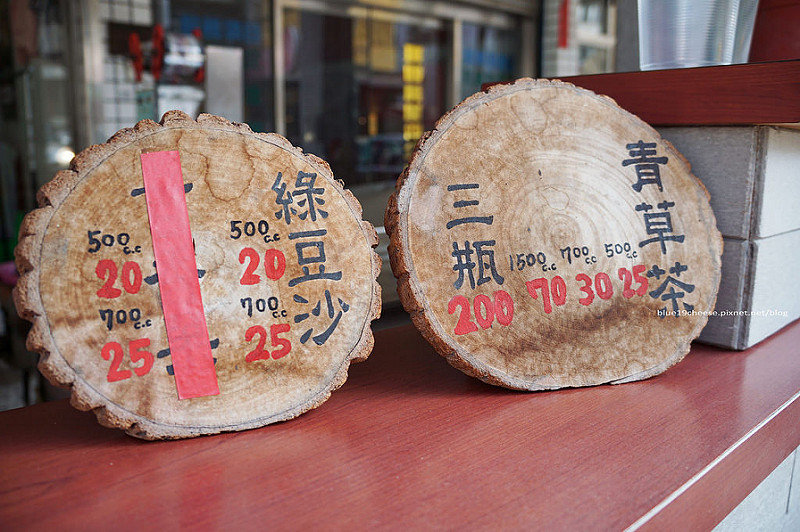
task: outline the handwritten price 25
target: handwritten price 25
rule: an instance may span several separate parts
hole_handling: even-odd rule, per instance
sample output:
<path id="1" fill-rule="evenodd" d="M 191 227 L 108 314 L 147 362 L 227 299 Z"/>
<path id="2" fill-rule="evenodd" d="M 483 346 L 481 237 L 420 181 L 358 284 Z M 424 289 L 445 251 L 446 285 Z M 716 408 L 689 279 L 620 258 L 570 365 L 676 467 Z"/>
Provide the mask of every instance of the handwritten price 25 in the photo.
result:
<path id="1" fill-rule="evenodd" d="M 132 369 L 120 369 L 125 356 L 125 351 L 122 345 L 117 342 L 109 342 L 104 345 L 101 350 L 101 355 L 104 360 L 112 362 L 106 377 L 108 382 L 115 382 L 125 380 L 131 378 L 134 372 L 137 376 L 142 377 L 151 371 L 154 361 L 153 353 L 144 349 L 150 345 L 150 340 L 146 338 L 131 340 L 128 344 L 128 351 Z M 141 361 L 143 365 L 136 367 L 132 365 Z"/>
<path id="2" fill-rule="evenodd" d="M 290 331 L 290 324 L 274 324 L 270 326 L 270 338 L 272 346 L 278 348 L 270 353 L 265 347 L 267 336 L 267 331 L 262 325 L 254 325 L 247 329 L 245 336 L 245 341 L 250 342 L 257 337 L 258 339 L 256 348 L 248 353 L 245 358 L 246 362 L 253 362 L 257 360 L 268 360 L 271 358 L 275 360 L 279 359 L 287 355 L 291 351 L 292 345 L 289 339 L 279 337 L 279 335 Z"/>

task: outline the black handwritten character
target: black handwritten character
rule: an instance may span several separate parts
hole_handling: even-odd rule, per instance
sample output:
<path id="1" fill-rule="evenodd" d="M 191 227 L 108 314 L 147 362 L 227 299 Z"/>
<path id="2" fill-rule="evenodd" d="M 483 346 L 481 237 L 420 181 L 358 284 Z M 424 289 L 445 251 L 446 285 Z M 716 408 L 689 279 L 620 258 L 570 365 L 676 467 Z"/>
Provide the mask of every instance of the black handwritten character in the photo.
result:
<path id="1" fill-rule="evenodd" d="M 132 190 L 130 194 L 132 197 L 136 197 L 145 194 L 145 187 L 140 187 Z M 193 183 L 184 183 L 184 193 L 187 194 L 193 189 Z"/>
<path id="2" fill-rule="evenodd" d="M 647 235 L 656 235 L 652 238 L 639 242 L 639 248 L 655 242 L 659 242 L 662 250 L 662 254 L 666 254 L 666 241 L 674 241 L 680 243 L 684 243 L 685 235 L 677 235 L 671 234 L 673 230 L 671 215 L 668 209 L 675 206 L 674 202 L 664 201 L 656 205 L 662 212 L 648 212 L 654 207 L 644 202 L 635 207 L 635 211 L 643 211 L 643 216 Z"/>
<path id="3" fill-rule="evenodd" d="M 158 351 L 156 357 L 159 359 L 167 357 L 171 355 L 170 347 L 162 350 Z M 210 348 L 213 350 L 218 348 L 220 342 L 219 338 L 214 338 L 216 339 L 210 340 Z M 165 369 L 169 375 L 174 375 L 174 366 L 170 363 Z M 214 357 L 213 360 L 215 366 L 217 362 L 217 357 Z"/>
<path id="4" fill-rule="evenodd" d="M 468 216 L 448 221 L 446 225 L 447 229 L 451 229 L 459 225 L 471 223 L 477 223 L 489 225 L 492 225 L 493 221 L 493 216 Z M 464 183 L 462 184 L 448 185 L 447 188 L 448 192 L 477 189 L 481 186 L 477 183 Z M 460 209 L 479 205 L 479 200 L 461 200 L 453 202 L 453 207 Z"/>
<path id="5" fill-rule="evenodd" d="M 463 285 L 466 271 L 472 289 L 493 279 L 499 285 L 504 284 L 504 279 L 497 271 L 494 256 L 494 249 L 490 249 L 496 244 L 495 240 L 471 242 L 465 240 L 463 249 L 459 248 L 458 243 L 453 241 L 453 251 L 451 255 L 457 260 L 452 269 L 458 273 L 458 277 L 454 283 L 454 288 L 459 289 Z M 478 266 L 478 278 L 475 280 L 474 269 Z M 474 253 L 476 257 L 476 261 L 471 260 Z M 486 275 L 487 271 L 491 274 L 491 278 Z"/>
<path id="6" fill-rule="evenodd" d="M 291 224 L 291 219 L 292 215 L 296 215 L 297 211 L 291 206 L 293 203 L 293 197 L 291 193 L 286 193 L 287 184 L 282 181 L 282 172 L 278 172 L 277 176 L 271 188 L 272 190 L 276 192 L 276 198 L 275 203 L 281 206 L 281 210 L 276 211 L 275 214 L 277 219 L 284 219 L 287 225 Z"/>
<path id="7" fill-rule="evenodd" d="M 694 292 L 695 286 L 678 279 L 682 273 L 688 270 L 688 266 L 682 264 L 676 261 L 674 265 L 668 269 L 671 275 L 666 276 L 665 280 L 655 289 L 648 293 L 653 298 L 671 302 L 672 311 L 668 311 L 666 306 L 659 310 L 659 317 L 664 318 L 667 314 L 677 316 L 680 309 L 679 307 L 678 300 L 683 298 L 686 294 Z M 653 267 L 645 274 L 649 277 L 660 281 L 662 276 L 668 273 L 654 264 Z M 681 301 L 685 311 L 690 312 L 694 310 L 694 306 L 683 301 Z"/>
<path id="8" fill-rule="evenodd" d="M 322 300 L 316 302 L 311 311 L 298 314 L 294 316 L 294 323 L 301 323 L 313 317 L 317 318 L 321 317 L 323 321 L 326 315 L 328 324 L 326 329 L 320 333 L 312 337 L 315 329 L 311 326 L 302 334 L 300 340 L 303 345 L 311 338 L 317 346 L 324 344 L 337 327 L 344 313 L 349 312 L 350 306 L 340 298 L 336 298 L 339 308 L 337 312 L 330 291 L 326 289 L 324 293 L 325 309 L 325 316 L 322 312 Z M 309 300 L 299 295 L 295 294 L 293 298 L 296 303 L 305 304 L 309 304 Z M 313 320 L 317 322 L 322 320 Z"/>
<path id="9" fill-rule="evenodd" d="M 302 197 L 297 202 L 298 207 L 307 207 L 306 211 L 299 213 L 299 218 L 305 220 L 308 216 L 313 221 L 317 221 L 317 212 L 323 218 L 328 218 L 328 213 L 320 207 L 325 204 L 325 200 L 321 197 L 324 192 L 324 188 L 314 186 L 318 174 L 299 171 L 295 183 L 295 189 L 291 195 Z"/>
<path id="10" fill-rule="evenodd" d="M 659 165 L 667 164 L 668 158 L 664 156 L 656 157 L 656 143 L 644 143 L 641 139 L 637 143 L 627 144 L 625 148 L 629 150 L 630 159 L 622 160 L 622 166 L 634 165 L 637 177 L 637 182 L 631 186 L 636 192 L 641 192 L 643 186 L 653 184 L 657 185 L 659 191 L 663 191 L 661 180 Z"/>
<path id="11" fill-rule="evenodd" d="M 295 243 L 296 252 L 298 259 L 298 265 L 302 266 L 303 275 L 289 281 L 288 286 L 291 287 L 304 282 L 318 279 L 341 280 L 342 276 L 342 271 L 330 272 L 326 272 L 325 267 L 326 257 L 324 249 L 324 241 L 320 239 L 314 240 L 300 241 Z M 289 239 L 293 240 L 317 237 L 321 237 L 327 234 L 327 229 L 318 229 L 320 230 L 305 231 L 289 233 Z M 310 265 L 318 264 L 317 270 L 312 273 Z"/>
<path id="12" fill-rule="evenodd" d="M 473 251 L 468 240 L 464 244 L 464 249 L 460 249 L 457 242 L 453 242 L 453 252 L 451 255 L 457 260 L 453 270 L 457 272 L 458 276 L 454 284 L 455 289 L 460 289 L 464 281 L 465 271 L 468 275 L 471 289 L 475 289 L 475 281 L 473 273 L 476 264 L 472 259 Z"/>
<path id="13" fill-rule="evenodd" d="M 504 284 L 504 279 L 497 271 L 494 256 L 494 249 L 484 249 L 484 247 L 493 247 L 496 243 L 495 239 L 486 241 L 473 242 L 473 247 L 477 254 L 477 258 L 479 273 L 476 284 L 480 285 L 490 281 L 491 279 L 485 275 L 486 269 L 488 268 L 495 282 L 500 285 Z"/>
<path id="14" fill-rule="evenodd" d="M 157 262 L 153 261 L 153 267 L 156 268 L 156 272 L 148 276 L 143 279 L 145 283 L 151 286 L 158 283 L 158 275 L 157 270 L 156 263 Z M 206 270 L 197 268 L 198 279 L 202 279 L 206 272 Z"/>

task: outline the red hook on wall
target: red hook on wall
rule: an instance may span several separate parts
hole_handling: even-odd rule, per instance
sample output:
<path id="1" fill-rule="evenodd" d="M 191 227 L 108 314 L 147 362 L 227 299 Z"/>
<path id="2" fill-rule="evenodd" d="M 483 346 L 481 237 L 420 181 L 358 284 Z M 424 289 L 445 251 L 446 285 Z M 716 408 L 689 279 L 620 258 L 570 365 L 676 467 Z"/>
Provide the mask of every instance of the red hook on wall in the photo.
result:
<path id="1" fill-rule="evenodd" d="M 162 24 L 155 24 L 153 31 L 153 39 L 152 62 L 151 70 L 154 78 L 157 82 L 160 78 L 163 67 L 165 54 L 164 31 Z"/>
<path id="2" fill-rule="evenodd" d="M 129 34 L 128 45 L 129 53 L 132 59 L 136 82 L 141 82 L 144 65 L 140 39 L 138 34 L 134 32 Z"/>

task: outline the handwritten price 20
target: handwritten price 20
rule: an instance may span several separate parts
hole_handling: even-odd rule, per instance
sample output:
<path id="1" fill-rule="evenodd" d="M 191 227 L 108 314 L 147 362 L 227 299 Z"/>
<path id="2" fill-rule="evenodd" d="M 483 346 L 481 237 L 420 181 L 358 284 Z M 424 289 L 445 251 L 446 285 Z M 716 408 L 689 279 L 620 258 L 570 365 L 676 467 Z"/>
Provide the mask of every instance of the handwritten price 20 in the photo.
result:
<path id="1" fill-rule="evenodd" d="M 243 265 L 247 262 L 246 268 L 241 277 L 240 282 L 241 285 L 254 285 L 261 282 L 261 276 L 256 273 L 261 260 L 258 252 L 254 248 L 246 247 L 239 252 L 239 262 Z M 264 270 L 268 279 L 273 280 L 277 280 L 281 278 L 285 272 L 286 266 L 286 262 L 285 255 L 280 250 L 274 249 L 269 249 L 264 252 Z"/>
<path id="2" fill-rule="evenodd" d="M 103 286 L 96 292 L 97 296 L 108 299 L 113 299 L 118 297 L 122 294 L 122 290 L 115 287 L 118 277 L 123 288 L 128 294 L 137 294 L 141 287 L 142 283 L 142 273 L 138 264 L 131 261 L 124 262 L 122 266 L 121 277 L 118 273 L 119 271 L 117 265 L 113 260 L 107 259 L 102 259 L 98 263 L 95 269 L 96 276 L 104 282 Z"/>

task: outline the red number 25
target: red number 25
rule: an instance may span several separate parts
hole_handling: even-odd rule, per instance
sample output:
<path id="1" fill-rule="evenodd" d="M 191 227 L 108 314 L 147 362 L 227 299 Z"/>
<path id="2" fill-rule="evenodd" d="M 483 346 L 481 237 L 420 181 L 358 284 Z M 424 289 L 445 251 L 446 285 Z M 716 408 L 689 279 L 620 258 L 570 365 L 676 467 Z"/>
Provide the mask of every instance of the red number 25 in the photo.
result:
<path id="1" fill-rule="evenodd" d="M 273 324 L 270 328 L 270 337 L 272 346 L 278 348 L 271 353 L 264 348 L 265 346 L 267 335 L 265 328 L 259 325 L 255 325 L 248 328 L 245 334 L 245 340 L 248 342 L 252 341 L 255 336 L 259 337 L 256 348 L 247 354 L 245 359 L 247 363 L 259 360 L 279 359 L 286 355 L 290 352 L 292 345 L 288 339 L 277 336 L 282 333 L 290 331 L 290 324 Z"/>

